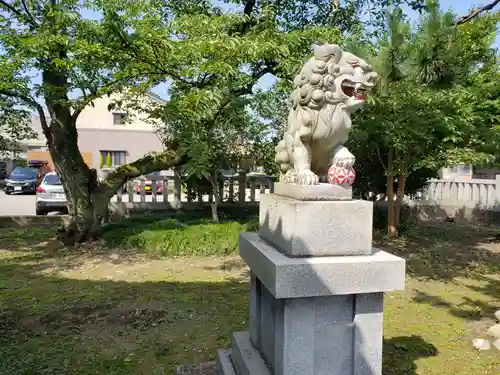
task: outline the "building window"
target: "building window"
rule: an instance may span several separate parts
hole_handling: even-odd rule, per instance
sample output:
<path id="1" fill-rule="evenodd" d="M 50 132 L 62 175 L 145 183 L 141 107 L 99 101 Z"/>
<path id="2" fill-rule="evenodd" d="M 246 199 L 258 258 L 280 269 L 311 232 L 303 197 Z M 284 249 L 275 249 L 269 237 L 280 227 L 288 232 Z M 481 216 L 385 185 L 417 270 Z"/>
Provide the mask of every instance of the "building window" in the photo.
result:
<path id="1" fill-rule="evenodd" d="M 100 167 L 103 168 L 109 167 L 108 168 L 119 166 L 122 165 L 126 163 L 125 158 L 126 160 L 126 151 L 100 151 L 100 159 L 101 157 L 100 163 Z"/>
<path id="2" fill-rule="evenodd" d="M 126 114 L 124 113 L 113 113 L 113 125 L 125 125 L 126 121 Z"/>

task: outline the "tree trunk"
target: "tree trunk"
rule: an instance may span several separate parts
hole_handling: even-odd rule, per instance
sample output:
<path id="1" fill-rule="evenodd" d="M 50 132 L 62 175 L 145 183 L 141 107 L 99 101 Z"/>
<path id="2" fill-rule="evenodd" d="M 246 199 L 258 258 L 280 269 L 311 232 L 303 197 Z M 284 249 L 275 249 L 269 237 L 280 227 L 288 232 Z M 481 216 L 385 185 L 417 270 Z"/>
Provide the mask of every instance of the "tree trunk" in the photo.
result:
<path id="1" fill-rule="evenodd" d="M 95 239 L 100 236 L 102 228 L 102 221 L 107 212 L 110 197 L 98 191 L 97 173 L 95 169 L 89 169 L 85 163 L 77 145 L 77 137 L 74 133 L 70 123 L 63 127 L 53 121 L 51 125 L 52 137 L 48 143 L 52 159 L 57 172 L 61 179 L 68 202 L 68 212 L 70 219 L 64 228 L 59 228 L 59 236 L 64 244 L 70 246 L 76 243 Z"/>
<path id="2" fill-rule="evenodd" d="M 220 221 L 219 222 L 218 208 L 221 201 L 221 198 L 219 192 L 219 187 L 216 172 L 209 177 L 209 178 L 213 191 L 214 200 L 211 205 L 211 207 L 212 219 L 214 223 L 219 223 Z"/>
<path id="3" fill-rule="evenodd" d="M 396 218 L 394 195 L 394 187 L 393 164 L 393 149 L 389 150 L 387 169 L 387 194 L 388 202 L 387 200 L 388 219 L 388 223 L 387 228 L 389 237 L 396 237 L 398 234 Z"/>
<path id="4" fill-rule="evenodd" d="M 394 189 L 393 187 L 394 179 L 392 175 L 388 175 L 387 180 L 387 195 L 388 199 L 387 203 L 388 217 L 388 237 L 396 237 L 398 234 L 396 216 L 395 204 L 394 195 Z"/>
<path id="5" fill-rule="evenodd" d="M 396 196 L 395 207 L 395 213 L 396 227 L 398 228 L 400 227 L 401 213 L 401 208 L 404 198 L 405 190 L 405 186 L 407 177 L 407 173 L 405 169 L 402 174 L 400 174 L 398 178 L 398 188 Z"/>
<path id="6" fill-rule="evenodd" d="M 99 237 L 102 231 L 103 220 L 107 215 L 109 200 L 123 184 L 131 178 L 137 177 L 158 170 L 165 170 L 182 165 L 187 161 L 187 157 L 178 152 L 176 148 L 159 153 L 151 153 L 131 163 L 121 166 L 107 176 L 106 181 L 98 182 L 96 169 L 90 169 L 85 163 L 78 147 L 78 134 L 76 126 L 76 121 L 81 109 L 72 108 L 68 95 L 68 71 L 49 60 L 42 71 L 42 77 L 45 103 L 50 116 L 50 126 L 43 108 L 39 103 L 35 105 L 39 114 L 42 127 L 54 166 L 62 182 L 68 203 L 68 212 L 70 219 L 66 225 L 58 230 L 59 236 L 65 245 L 71 246 L 78 242 L 85 242 Z M 56 52 L 63 60 L 68 57 L 64 46 L 60 44 Z"/>
<path id="7" fill-rule="evenodd" d="M 170 150 L 154 154 L 147 154 L 142 158 L 128 164 L 121 166 L 109 174 L 104 181 L 98 182 L 96 169 L 90 169 L 86 166 L 80 153 L 75 139 L 74 147 L 68 146 L 62 149 L 53 144 L 49 145 L 51 153 L 57 172 L 60 176 L 68 201 L 68 208 L 70 219 L 67 225 L 59 230 L 60 236 L 65 245 L 71 246 L 79 242 L 86 242 L 99 238 L 102 232 L 103 219 L 107 216 L 109 201 L 119 188 L 129 179 L 150 173 L 156 170 L 165 170 L 184 164 L 186 160 L 174 150 Z M 73 142 L 66 139 L 68 144 Z"/>

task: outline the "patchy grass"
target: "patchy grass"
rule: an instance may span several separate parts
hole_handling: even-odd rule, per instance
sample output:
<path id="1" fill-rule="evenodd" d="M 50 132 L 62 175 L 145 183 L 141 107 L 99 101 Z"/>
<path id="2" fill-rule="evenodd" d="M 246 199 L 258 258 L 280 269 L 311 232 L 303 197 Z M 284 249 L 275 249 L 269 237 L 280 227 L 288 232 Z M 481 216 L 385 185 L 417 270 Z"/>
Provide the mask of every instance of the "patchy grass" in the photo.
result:
<path id="1" fill-rule="evenodd" d="M 183 214 L 164 218 L 153 217 L 132 218 L 117 224 L 113 224 L 106 228 L 103 238 L 104 244 L 108 247 L 118 247 L 126 249 L 137 249 L 150 255 L 159 256 L 198 256 L 233 255 L 237 253 L 238 232 L 255 230 L 259 225 L 255 217 L 238 219 L 223 217 L 220 224 L 214 224 L 210 219 L 201 219 L 191 214 Z"/>
<path id="2" fill-rule="evenodd" d="M 247 211 L 242 209 L 238 214 L 221 212 L 221 224 L 214 224 L 207 215 L 200 217 L 199 213 L 182 213 L 164 217 L 152 216 L 134 217 L 108 226 L 103 237 L 103 244 L 107 247 L 137 250 L 152 256 L 198 256 L 233 255 L 237 253 L 238 232 L 257 230 L 258 226 L 258 218 Z"/>
<path id="3" fill-rule="evenodd" d="M 248 305 L 247 270 L 235 254 L 238 231 L 256 229 L 255 218 L 224 218 L 222 225 L 213 225 L 192 215 L 167 217 L 135 218 L 108 227 L 101 244 L 68 250 L 56 243 L 50 230 L 0 230 L 0 375 L 62 374 L 141 375 L 172 374 L 176 365 L 202 362 L 213 359 L 217 348 L 230 347 L 231 332 L 247 329 Z M 409 229 L 404 237 L 391 241 L 377 234 L 375 241 L 378 246 L 405 257 L 409 261 L 406 291 L 387 294 L 385 314 L 384 375 L 497 375 L 500 367 L 500 352 L 477 352 L 472 348 L 471 338 L 484 337 L 486 329 L 494 323 L 492 313 L 500 307 L 500 246 L 496 241 L 494 228 L 469 226 L 422 224 Z"/>

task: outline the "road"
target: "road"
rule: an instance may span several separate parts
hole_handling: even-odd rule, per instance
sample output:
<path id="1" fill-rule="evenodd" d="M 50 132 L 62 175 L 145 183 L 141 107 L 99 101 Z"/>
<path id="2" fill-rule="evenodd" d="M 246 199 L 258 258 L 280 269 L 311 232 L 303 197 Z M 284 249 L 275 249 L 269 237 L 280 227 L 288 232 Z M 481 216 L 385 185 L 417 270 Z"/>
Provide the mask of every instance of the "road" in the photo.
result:
<path id="1" fill-rule="evenodd" d="M 35 195 L 23 195 L 17 194 L 7 195 L 0 189 L 0 216 L 15 216 L 34 215 L 36 214 L 35 203 Z M 134 202 L 141 202 L 141 195 L 134 195 Z M 144 197 L 146 202 L 152 202 L 152 196 L 150 195 Z M 159 194 L 155 200 L 159 203 L 163 201 L 163 197 Z M 128 195 L 123 195 L 122 202 L 128 202 Z M 117 197 L 115 195 L 110 201 L 116 201 Z M 169 199 L 173 199 L 172 195 Z"/>
<path id="2" fill-rule="evenodd" d="M 36 215 L 35 203 L 36 203 L 35 195 L 20 195 L 18 194 L 6 195 L 2 189 L 0 189 L 0 216 L 13 216 Z M 254 193 L 254 199 L 259 202 L 260 199 L 261 190 L 256 190 Z M 138 203 L 141 202 L 142 196 L 135 194 L 133 196 L 133 201 Z M 246 189 L 246 200 L 248 203 L 251 199 L 251 193 L 250 189 Z M 124 194 L 121 199 L 122 203 L 129 202 L 129 198 L 128 194 Z M 153 198 L 152 195 L 146 195 L 144 198 L 147 203 L 153 202 Z M 159 203 L 163 202 L 163 195 L 156 195 L 156 202 Z M 168 194 L 168 202 L 172 202 L 175 200 L 173 194 Z M 187 202 L 187 197 L 183 192 L 181 199 L 182 202 Z M 111 200 L 112 203 L 117 201 L 117 196 L 115 195 Z M 208 202 L 208 194 L 204 198 L 204 202 Z M 237 192 L 235 192 L 235 196 L 237 197 Z"/>
<path id="3" fill-rule="evenodd" d="M 7 195 L 0 189 L 0 216 L 6 216 L 35 215 L 35 195 Z"/>

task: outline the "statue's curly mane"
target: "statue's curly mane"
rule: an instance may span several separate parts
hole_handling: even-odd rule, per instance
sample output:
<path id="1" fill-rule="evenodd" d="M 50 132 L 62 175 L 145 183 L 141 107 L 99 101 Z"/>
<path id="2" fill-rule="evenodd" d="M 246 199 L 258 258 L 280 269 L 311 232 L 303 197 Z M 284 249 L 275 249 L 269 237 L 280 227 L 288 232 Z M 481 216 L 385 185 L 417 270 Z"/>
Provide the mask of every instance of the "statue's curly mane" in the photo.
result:
<path id="1" fill-rule="evenodd" d="M 351 166 L 354 162 L 354 157 L 343 145 L 347 141 L 351 123 L 350 115 L 352 108 L 363 103 L 364 97 L 360 92 L 374 85 L 368 81 L 372 78 L 364 72 L 371 69 L 365 61 L 348 52 L 344 52 L 340 46 L 329 44 L 319 46 L 315 46 L 313 55 L 303 66 L 293 81 L 293 89 L 290 97 L 291 105 L 288 116 L 287 127 L 283 138 L 276 147 L 276 155 L 275 159 L 280 165 L 281 170 L 287 173 L 287 181 L 293 183 L 297 181 L 303 184 L 318 184 L 318 176 L 325 178 L 329 166 L 334 164 L 338 165 Z"/>
<path id="2" fill-rule="evenodd" d="M 335 95 L 335 76 L 329 72 L 334 72 L 339 69 L 335 61 L 327 62 L 313 58 L 308 61 L 294 81 L 294 89 L 291 95 L 292 105 L 290 109 L 288 123 L 289 129 L 294 133 L 304 126 L 311 130 L 301 129 L 301 136 L 306 136 L 314 134 L 319 121 L 323 121 L 328 126 L 341 126 L 338 122 L 331 122 L 334 113 L 343 101 Z"/>

